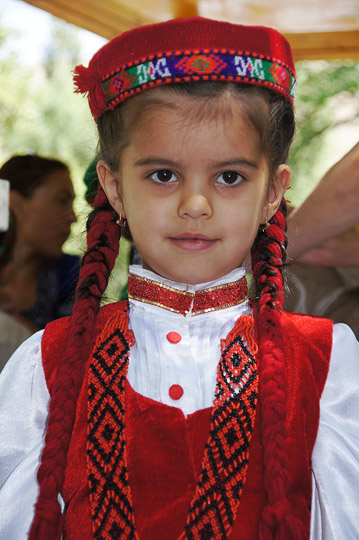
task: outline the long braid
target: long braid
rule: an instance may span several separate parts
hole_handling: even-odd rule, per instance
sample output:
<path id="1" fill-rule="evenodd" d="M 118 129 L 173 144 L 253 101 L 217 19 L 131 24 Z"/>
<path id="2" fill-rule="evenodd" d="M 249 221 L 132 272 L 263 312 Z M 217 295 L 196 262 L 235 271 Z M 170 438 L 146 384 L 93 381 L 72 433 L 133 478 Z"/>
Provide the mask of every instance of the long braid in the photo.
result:
<path id="1" fill-rule="evenodd" d="M 288 461 L 286 451 L 286 400 L 284 356 L 280 321 L 283 303 L 283 268 L 286 258 L 286 203 L 282 201 L 281 206 L 270 221 L 267 229 L 258 233 L 257 237 L 252 249 L 252 258 L 253 274 L 256 285 L 256 296 L 255 313 L 260 360 L 261 435 L 263 447 L 264 470 L 263 475 L 267 501 L 263 510 L 259 526 L 259 540 L 300 540 L 302 536 L 295 518 L 292 514 L 287 494 L 289 482 Z"/>
<path id="2" fill-rule="evenodd" d="M 57 540 L 61 538 L 62 530 L 62 516 L 57 497 L 63 485 L 67 454 L 75 416 L 76 404 L 83 377 L 84 367 L 89 355 L 94 333 L 94 329 L 102 295 L 105 289 L 119 250 L 120 230 L 116 223 L 117 216 L 110 206 L 103 190 L 100 187 L 94 203 L 94 211 L 90 214 L 87 227 L 87 251 L 83 259 L 83 263 L 76 292 L 76 298 L 62 363 L 60 365 L 52 390 L 47 431 L 41 462 L 37 475 L 40 491 L 35 508 L 35 515 L 29 535 L 29 540 Z"/>

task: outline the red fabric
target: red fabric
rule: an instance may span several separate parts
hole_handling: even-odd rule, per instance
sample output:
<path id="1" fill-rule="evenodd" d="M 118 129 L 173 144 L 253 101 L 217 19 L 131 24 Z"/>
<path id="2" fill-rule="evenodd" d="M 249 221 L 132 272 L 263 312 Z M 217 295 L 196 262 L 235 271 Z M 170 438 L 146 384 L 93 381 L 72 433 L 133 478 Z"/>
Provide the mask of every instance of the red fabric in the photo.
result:
<path id="1" fill-rule="evenodd" d="M 46 327 L 42 341 L 42 358 L 47 360 L 43 362 L 46 381 L 49 392 L 51 394 L 52 385 L 56 377 L 58 366 L 61 361 L 62 355 L 67 337 L 69 324 L 71 319 L 70 317 L 65 317 L 51 322 Z M 102 307 L 98 315 L 96 323 L 96 328 L 101 329 L 104 323 L 111 314 L 117 310 L 124 310 L 127 306 L 127 301 L 116 302 Z M 93 338 L 93 344 L 95 341 L 96 335 Z"/>
<path id="2" fill-rule="evenodd" d="M 128 31 L 113 39 L 99 50 L 90 61 L 88 68 L 81 66 L 76 67 L 74 80 L 78 92 L 88 93 L 91 112 L 96 119 L 107 110 L 107 104 L 102 84 L 112 73 L 131 64 L 138 64 L 143 60 L 158 54 L 165 54 L 175 51 L 224 50 L 253 53 L 258 55 L 272 58 L 280 64 L 284 64 L 295 76 L 295 69 L 291 49 L 287 40 L 278 32 L 274 29 L 261 26 L 248 26 L 240 25 L 198 17 L 183 19 L 177 19 L 135 28 Z"/>
<path id="3" fill-rule="evenodd" d="M 187 421 L 181 410 L 160 404 L 138 395 L 128 384 L 126 401 L 127 413 L 127 439 L 129 460 L 128 467 L 130 484 L 132 488 L 132 498 L 135 510 L 135 522 L 140 540 L 177 539 L 183 530 L 189 508 L 195 489 L 210 425 L 210 408 L 188 416 Z"/>
<path id="4" fill-rule="evenodd" d="M 126 425 L 129 462 L 128 467 L 136 525 L 140 540 L 176 539 L 183 529 L 199 472 L 210 425 L 210 409 L 201 410 L 186 418 L 179 409 L 161 404 L 139 395 L 127 383 L 126 392 Z M 326 379 L 331 349 L 332 323 L 328 320 L 292 314 L 282 314 L 286 366 L 288 450 L 290 479 L 289 499 L 295 514 L 302 525 L 304 538 L 309 538 L 311 487 L 310 459 L 316 436 L 319 418 L 319 401 Z M 63 496 L 67 506 L 65 524 L 67 540 L 92 539 L 88 493 L 86 461 L 87 399 L 87 380 L 85 379 L 78 402 L 76 418 L 68 458 Z M 230 539 L 257 540 L 257 526 L 264 502 L 264 493 L 262 489 L 262 450 L 260 440 L 260 407 L 258 407 L 256 421 L 250 451 L 248 474 L 237 516 Z M 61 361 L 61 346 L 67 331 L 68 319 L 63 319 L 47 326 L 43 339 L 43 360 L 46 379 L 49 389 L 56 371 L 56 363 Z M 124 303 L 108 306 L 101 311 L 99 324 L 116 309 L 122 308 Z"/>
<path id="5" fill-rule="evenodd" d="M 281 34 L 274 29 L 266 27 L 241 25 L 199 17 L 194 17 L 185 19 L 175 19 L 156 24 L 134 28 L 120 35 L 102 47 L 94 56 L 90 63 L 90 67 L 99 72 L 103 76 L 114 69 L 114 60 L 116 64 L 116 68 L 120 65 L 125 65 L 150 55 L 167 51 L 181 50 L 212 49 L 223 49 L 248 51 L 276 58 L 286 64 L 294 74 L 295 70 L 291 50 L 289 43 Z M 101 60 L 101 66 L 97 65 L 99 56 Z"/>

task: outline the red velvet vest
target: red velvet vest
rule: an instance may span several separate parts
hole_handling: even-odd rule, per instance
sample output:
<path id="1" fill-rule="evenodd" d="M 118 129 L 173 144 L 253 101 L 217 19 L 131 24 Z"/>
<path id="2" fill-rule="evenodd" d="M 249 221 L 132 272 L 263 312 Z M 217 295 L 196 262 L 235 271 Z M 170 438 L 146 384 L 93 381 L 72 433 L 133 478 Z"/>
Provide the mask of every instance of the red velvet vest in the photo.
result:
<path id="1" fill-rule="evenodd" d="M 128 470 L 136 528 L 140 540 L 176 540 L 183 531 L 188 511 L 200 471 L 204 449 L 209 433 L 211 408 L 203 409 L 185 418 L 181 410 L 154 401 L 140 395 L 127 383 L 126 390 L 126 418 Z M 319 418 L 319 400 L 326 380 L 332 343 L 332 322 L 324 319 L 283 313 L 283 330 L 286 364 L 288 452 L 290 477 L 289 499 L 294 513 L 301 524 L 304 538 L 309 539 L 311 492 L 311 456 L 317 433 Z M 65 531 L 66 540 L 92 540 L 91 521 L 86 463 L 87 409 L 88 387 L 85 375 L 78 402 L 75 422 L 70 445 L 62 495 L 66 504 Z M 231 540 L 257 540 L 257 528 L 265 498 L 262 486 L 262 449 L 260 439 L 260 406 L 258 406 L 250 449 L 247 479 L 241 498 L 236 520 L 230 536 Z M 50 395 L 66 338 L 69 321 L 66 317 L 47 326 L 42 341 L 43 366 Z M 104 323 L 114 310 L 123 309 L 126 303 L 122 302 L 102 308 L 98 320 L 98 333 L 102 328 Z"/>

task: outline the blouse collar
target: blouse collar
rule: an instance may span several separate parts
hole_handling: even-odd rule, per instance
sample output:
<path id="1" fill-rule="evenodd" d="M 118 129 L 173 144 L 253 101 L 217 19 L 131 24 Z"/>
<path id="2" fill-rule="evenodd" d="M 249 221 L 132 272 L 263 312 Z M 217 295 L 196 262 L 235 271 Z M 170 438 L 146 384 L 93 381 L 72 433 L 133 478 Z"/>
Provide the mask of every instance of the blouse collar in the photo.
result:
<path id="1" fill-rule="evenodd" d="M 238 305 L 246 301 L 248 297 L 245 270 L 241 267 L 218 279 L 210 282 L 199 284 L 184 284 L 166 279 L 137 265 L 131 265 L 129 269 L 128 292 L 128 299 L 160 307 L 166 310 L 186 316 L 190 312 L 192 316 L 219 310 Z"/>

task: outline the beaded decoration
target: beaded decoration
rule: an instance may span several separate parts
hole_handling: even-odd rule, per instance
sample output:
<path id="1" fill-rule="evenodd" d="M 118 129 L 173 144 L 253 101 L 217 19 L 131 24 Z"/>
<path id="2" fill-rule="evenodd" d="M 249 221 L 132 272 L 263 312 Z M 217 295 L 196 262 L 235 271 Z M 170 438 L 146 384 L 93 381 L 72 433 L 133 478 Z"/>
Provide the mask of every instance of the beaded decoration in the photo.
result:
<path id="1" fill-rule="evenodd" d="M 203 458 L 202 468 L 183 532 L 178 540 L 223 540 L 228 537 L 235 519 L 246 477 L 249 458 L 249 449 L 255 418 L 258 390 L 258 375 L 256 365 L 257 346 L 254 340 L 254 319 L 245 315 L 238 318 L 234 328 L 221 343 L 221 356 L 218 367 L 214 404 L 212 411 L 210 431 Z M 125 381 L 128 369 L 129 351 L 134 342 L 133 334 L 128 328 L 128 316 L 126 312 L 116 312 L 108 321 L 96 341 L 88 374 L 88 422 L 87 465 L 94 539 L 115 538 L 122 540 L 138 540 L 128 478 L 126 447 Z"/>
<path id="2" fill-rule="evenodd" d="M 247 291 L 247 282 L 245 276 L 238 280 L 221 286 L 217 286 L 193 292 L 179 290 L 164 284 L 160 284 L 153 280 L 132 274 L 130 274 L 128 281 L 128 298 L 134 300 L 157 306 L 172 312 L 178 313 L 185 316 L 190 312 L 194 316 L 212 311 L 216 311 L 243 303 L 248 298 Z"/>

